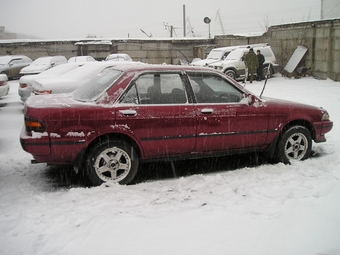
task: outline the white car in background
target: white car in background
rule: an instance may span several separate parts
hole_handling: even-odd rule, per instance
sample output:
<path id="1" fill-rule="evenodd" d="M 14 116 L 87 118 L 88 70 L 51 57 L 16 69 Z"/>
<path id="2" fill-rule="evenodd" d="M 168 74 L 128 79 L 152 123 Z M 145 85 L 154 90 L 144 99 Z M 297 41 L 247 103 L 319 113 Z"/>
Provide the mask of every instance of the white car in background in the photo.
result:
<path id="1" fill-rule="evenodd" d="M 227 57 L 224 60 L 209 64 L 208 67 L 210 67 L 221 71 L 225 73 L 230 77 L 236 80 L 244 79 L 246 73 L 246 69 L 245 64 L 243 60 L 244 55 L 248 53 L 251 47 L 243 48 L 235 49 L 229 53 Z M 271 77 L 273 73 L 276 73 L 279 66 L 276 61 L 276 58 L 270 46 L 266 45 L 261 45 L 263 46 L 258 46 L 252 47 L 254 51 L 260 50 L 264 57 L 265 57 L 265 61 L 263 65 L 263 77 L 267 77 L 267 73 Z"/>
<path id="2" fill-rule="evenodd" d="M 107 68 L 123 64 L 132 64 L 137 62 L 117 61 L 105 61 L 101 62 L 88 62 L 76 69 L 64 74 L 57 77 L 45 78 L 40 79 L 36 79 L 33 84 L 33 93 L 36 95 L 52 94 L 63 93 L 69 93 L 73 91 L 78 87 L 99 74 Z"/>
<path id="3" fill-rule="evenodd" d="M 9 88 L 8 78 L 6 74 L 0 74 L 0 97 L 5 96 L 8 94 L 9 90 L 10 86 Z"/>
<path id="4" fill-rule="evenodd" d="M 133 61 L 131 57 L 127 54 L 123 53 L 114 53 L 116 54 L 111 54 L 106 57 L 105 61 Z"/>
<path id="5" fill-rule="evenodd" d="M 230 52 L 231 52 L 236 49 L 243 48 L 257 47 L 269 45 L 266 43 L 258 43 L 260 44 L 244 45 L 231 46 L 215 48 L 211 50 L 206 59 L 200 60 L 202 59 L 194 59 L 191 63 L 190 65 L 195 66 L 202 66 L 200 67 L 208 66 L 212 64 L 219 63 L 225 59 L 226 59 Z"/>
<path id="6" fill-rule="evenodd" d="M 33 82 L 37 79 L 45 78 L 49 77 L 49 78 L 58 76 L 64 74 L 77 68 L 78 68 L 84 64 L 83 62 L 77 62 L 75 63 L 71 63 L 61 64 L 47 70 L 35 75 L 28 75 L 22 76 L 19 80 L 19 82 L 18 93 L 22 102 L 25 102 L 29 96 L 31 96 L 33 90 L 32 86 Z"/>
<path id="7" fill-rule="evenodd" d="M 6 56 L 0 56 L 0 74 L 6 74 L 8 79 L 11 79 L 20 77 L 20 73 L 21 69 L 31 64 L 32 60 L 28 57 L 23 55 L 8 55 Z"/>
<path id="8" fill-rule="evenodd" d="M 67 63 L 67 61 L 66 57 L 62 56 L 48 56 L 44 57 L 40 57 L 33 61 L 29 66 L 25 67 L 20 71 L 20 75 L 27 75 L 38 74 L 46 70 L 58 65 L 62 64 Z"/>
<path id="9" fill-rule="evenodd" d="M 68 61 L 68 63 L 81 62 L 90 62 L 97 61 L 91 56 L 74 56 L 76 57 L 71 57 Z"/>

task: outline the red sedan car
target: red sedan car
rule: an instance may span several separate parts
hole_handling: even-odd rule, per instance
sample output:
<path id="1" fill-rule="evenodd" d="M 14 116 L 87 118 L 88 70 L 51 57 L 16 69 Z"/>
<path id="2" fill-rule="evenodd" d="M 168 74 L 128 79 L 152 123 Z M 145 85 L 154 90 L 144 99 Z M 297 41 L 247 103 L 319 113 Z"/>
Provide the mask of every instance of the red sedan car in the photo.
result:
<path id="1" fill-rule="evenodd" d="M 285 163 L 295 160 L 303 160 L 309 157 L 312 147 L 312 139 L 316 142 L 326 142 L 325 134 L 331 130 L 333 125 L 326 110 L 312 106 L 280 100 L 257 97 L 221 72 L 202 67 L 158 65 L 119 65 L 109 68 L 70 94 L 29 97 L 25 106 L 25 126 L 22 131 L 20 139 L 23 149 L 32 154 L 36 162 L 44 162 L 50 164 L 73 164 L 77 170 L 85 171 L 94 185 L 99 185 L 104 182 L 115 182 L 126 184 L 132 181 L 138 169 L 140 163 L 150 160 L 174 160 L 180 158 L 195 158 L 251 152 L 266 152 L 271 157 Z"/>

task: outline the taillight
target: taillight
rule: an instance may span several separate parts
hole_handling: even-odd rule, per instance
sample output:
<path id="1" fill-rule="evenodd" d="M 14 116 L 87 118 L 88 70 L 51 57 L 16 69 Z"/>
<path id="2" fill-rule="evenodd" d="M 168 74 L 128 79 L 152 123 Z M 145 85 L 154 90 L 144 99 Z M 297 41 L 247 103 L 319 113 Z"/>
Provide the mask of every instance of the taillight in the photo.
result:
<path id="1" fill-rule="evenodd" d="M 37 119 L 25 116 L 25 123 L 26 131 L 29 132 L 33 132 L 31 131 L 38 132 L 43 132 L 47 131 L 45 129 L 44 123 L 43 125 L 42 121 L 38 120 Z"/>
<path id="2" fill-rule="evenodd" d="M 21 88 L 25 88 L 29 86 L 25 83 L 23 83 L 19 85 L 20 87 Z"/>
<path id="3" fill-rule="evenodd" d="M 0 79 L 0 86 L 5 86 L 7 83 L 7 81 L 1 81 Z"/>
<path id="4" fill-rule="evenodd" d="M 35 90 L 33 91 L 35 95 L 42 95 L 51 94 L 52 92 L 52 90 L 45 90 L 41 91 Z"/>

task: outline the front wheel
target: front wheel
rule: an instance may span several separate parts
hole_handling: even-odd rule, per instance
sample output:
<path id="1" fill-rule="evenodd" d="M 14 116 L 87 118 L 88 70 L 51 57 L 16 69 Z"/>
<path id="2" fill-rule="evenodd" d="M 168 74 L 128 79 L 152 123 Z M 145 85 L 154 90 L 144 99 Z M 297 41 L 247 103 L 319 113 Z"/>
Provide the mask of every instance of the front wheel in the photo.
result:
<path id="1" fill-rule="evenodd" d="M 303 160 L 308 158 L 311 152 L 312 146 L 312 141 L 310 132 L 306 128 L 302 126 L 295 126 L 288 129 L 282 136 L 278 144 L 277 153 L 278 160 L 288 165 L 292 160 Z"/>
<path id="2" fill-rule="evenodd" d="M 227 75 L 231 78 L 234 79 L 236 79 L 236 75 L 235 71 L 231 70 L 226 70 L 225 73 Z"/>
<path id="3" fill-rule="evenodd" d="M 92 184 L 96 186 L 101 184 L 105 182 L 108 183 L 112 183 L 127 184 L 131 182 L 135 176 L 137 172 L 139 164 L 139 159 L 135 150 L 133 146 L 123 141 L 119 140 L 114 140 L 108 139 L 98 143 L 91 149 L 86 162 L 86 166 L 89 179 Z"/>

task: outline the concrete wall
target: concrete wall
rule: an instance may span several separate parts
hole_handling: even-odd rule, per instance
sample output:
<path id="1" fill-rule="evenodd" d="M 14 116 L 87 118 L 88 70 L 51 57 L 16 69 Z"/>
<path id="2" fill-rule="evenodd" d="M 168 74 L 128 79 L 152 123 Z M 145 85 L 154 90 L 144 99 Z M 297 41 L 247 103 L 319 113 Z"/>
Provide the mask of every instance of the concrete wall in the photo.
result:
<path id="1" fill-rule="evenodd" d="M 174 38 L 158 40 L 152 38 L 146 39 L 127 39 L 123 40 L 90 38 L 79 40 L 46 41 L 42 40 L 0 40 L 0 55 L 17 54 L 23 54 L 35 59 L 41 56 L 58 55 L 63 55 L 68 58 L 79 55 L 90 55 L 99 60 L 103 60 L 108 55 L 112 53 L 127 53 L 136 61 L 140 61 L 154 64 L 158 63 L 179 64 L 182 62 L 190 62 L 195 58 L 205 58 L 212 48 L 217 47 L 261 43 L 269 43 L 272 47 L 279 64 L 284 67 L 298 45 L 304 45 L 309 49 L 301 64 L 312 68 L 312 74 L 323 79 L 328 78 L 338 81 L 340 80 L 340 19 L 335 19 L 312 22 L 307 22 L 274 26 L 270 27 L 266 33 L 260 36 L 242 36 L 226 35 L 216 36 L 212 39 L 198 39 L 194 38 L 172 39 Z"/>
<path id="2" fill-rule="evenodd" d="M 306 55 L 301 64 L 308 67 L 311 67 L 314 75 L 323 79 L 328 78 L 338 81 L 340 80 L 340 19 L 333 20 L 327 20 L 321 21 L 300 23 L 294 24 L 277 26 L 271 27 L 267 33 L 269 41 L 280 64 L 283 66 L 287 63 L 289 59 L 298 45 L 302 45 L 308 48 Z"/>

